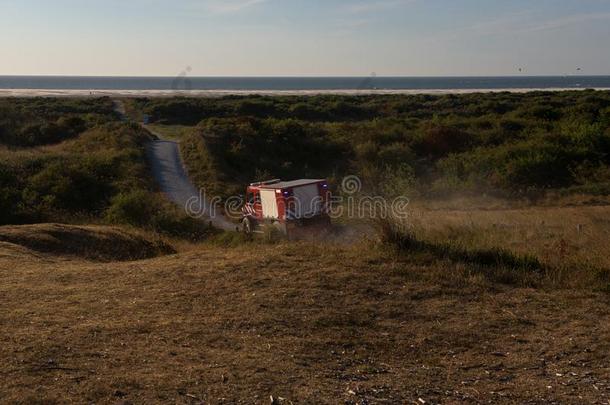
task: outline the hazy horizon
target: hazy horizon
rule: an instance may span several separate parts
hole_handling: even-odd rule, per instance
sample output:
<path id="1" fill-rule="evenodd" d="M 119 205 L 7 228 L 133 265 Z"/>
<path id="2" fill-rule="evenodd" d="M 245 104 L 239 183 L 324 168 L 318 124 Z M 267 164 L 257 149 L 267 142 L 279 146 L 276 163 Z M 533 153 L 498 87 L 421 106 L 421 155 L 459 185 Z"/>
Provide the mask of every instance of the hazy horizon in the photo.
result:
<path id="1" fill-rule="evenodd" d="M 529 78 L 562 77 L 570 76 L 573 77 L 610 77 L 610 74 L 593 74 L 573 73 L 571 74 L 563 74 L 547 75 L 543 74 L 533 75 L 522 74 L 490 75 L 429 75 L 393 76 L 377 75 L 373 76 L 369 75 L 302 75 L 298 76 L 294 75 L 242 75 L 236 76 L 214 75 L 195 76 L 187 75 L 189 79 L 204 79 L 208 78 L 212 79 L 216 78 L 221 79 L 306 79 L 325 79 L 342 78 L 365 79 L 371 77 L 377 78 L 418 79 L 453 78 Z M 49 74 L 25 75 L 20 75 L 0 74 L 0 77 L 33 78 L 115 78 L 125 78 L 144 79 L 148 78 L 153 79 L 174 79 L 181 74 L 176 75 L 159 75 L 155 76 L 141 75 L 73 75 Z"/>
<path id="2" fill-rule="evenodd" d="M 0 68 L 1 76 L 174 77 L 186 71 L 190 77 L 365 77 L 374 72 L 381 77 L 457 77 L 599 75 L 610 75 L 610 58 L 606 44 L 610 34 L 610 0 L 548 0 L 532 1 L 428 0 L 308 0 L 134 0 L 127 2 L 112 0 L 102 3 L 93 1 L 59 0 L 52 3 L 40 0 L 2 0 L 0 4 L 0 35 L 3 52 Z"/>

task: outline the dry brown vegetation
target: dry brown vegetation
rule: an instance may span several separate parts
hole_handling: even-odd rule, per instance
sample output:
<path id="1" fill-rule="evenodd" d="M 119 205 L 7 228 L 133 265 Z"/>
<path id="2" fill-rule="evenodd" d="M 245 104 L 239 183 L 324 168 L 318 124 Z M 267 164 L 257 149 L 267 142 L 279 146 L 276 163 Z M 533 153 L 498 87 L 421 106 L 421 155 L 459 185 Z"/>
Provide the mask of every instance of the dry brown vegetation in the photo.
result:
<path id="1" fill-rule="evenodd" d="M 143 236 L 142 232 L 134 230 L 128 231 L 116 228 L 100 226 L 79 226 L 56 224 L 39 224 L 35 225 L 15 226 L 0 226 L 0 241 L 3 249 L 0 253 L 4 255 L 6 251 L 16 250 L 22 252 L 24 248 L 34 255 L 42 253 L 52 255 L 80 258 L 95 261 L 107 262 L 140 260 L 170 254 L 176 252 L 170 245 L 158 239 L 153 239 Z M 20 260 L 19 255 L 15 259 Z"/>
<path id="2" fill-rule="evenodd" d="M 511 208 L 491 210 L 473 209 L 435 209 L 414 208 L 408 220 L 408 227 L 417 238 L 433 244 L 443 244 L 466 250 L 481 250 L 501 249 L 517 257 L 533 257 L 544 267 L 545 273 L 541 281 L 546 287 L 600 289 L 610 291 L 610 259 L 608 252 L 610 245 L 610 206 L 582 206 L 580 207 L 547 207 Z"/>
<path id="3" fill-rule="evenodd" d="M 430 255 L 398 253 L 371 240 L 351 246 L 313 243 L 247 244 L 226 249 L 211 243 L 190 246 L 180 253 L 141 261 L 98 263 L 59 251 L 35 252 L 26 235 L 36 229 L 0 228 L 0 235 L 21 234 L 20 239 L 0 244 L 0 375 L 0 402 L 45 403 L 269 403 L 271 395 L 277 403 L 412 403 L 499 402 L 522 403 L 607 403 L 610 397 L 610 303 L 608 294 L 587 288 L 562 289 L 546 285 L 536 288 L 498 283 L 491 267 Z M 444 213 L 444 220 L 464 225 L 475 214 Z M 506 213 L 516 223 L 526 213 Z M 591 223 L 606 214 L 600 211 Z"/>

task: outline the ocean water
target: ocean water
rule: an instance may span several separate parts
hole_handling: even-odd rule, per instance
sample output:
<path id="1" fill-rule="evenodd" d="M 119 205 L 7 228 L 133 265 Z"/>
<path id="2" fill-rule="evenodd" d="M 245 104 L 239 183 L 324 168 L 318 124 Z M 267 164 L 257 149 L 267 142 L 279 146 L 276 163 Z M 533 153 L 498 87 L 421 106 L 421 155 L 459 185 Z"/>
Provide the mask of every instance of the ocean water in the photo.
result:
<path id="1" fill-rule="evenodd" d="M 49 76 L 0 76 L 0 89 L 7 90 L 18 89 L 31 90 L 188 90 L 267 91 L 362 90 L 376 89 L 383 90 L 417 90 L 530 89 L 559 89 L 610 88 L 610 76 L 588 76 L 575 75 L 565 76 L 463 77 L 284 77 L 189 77 L 183 76 L 175 77 L 71 77 Z"/>

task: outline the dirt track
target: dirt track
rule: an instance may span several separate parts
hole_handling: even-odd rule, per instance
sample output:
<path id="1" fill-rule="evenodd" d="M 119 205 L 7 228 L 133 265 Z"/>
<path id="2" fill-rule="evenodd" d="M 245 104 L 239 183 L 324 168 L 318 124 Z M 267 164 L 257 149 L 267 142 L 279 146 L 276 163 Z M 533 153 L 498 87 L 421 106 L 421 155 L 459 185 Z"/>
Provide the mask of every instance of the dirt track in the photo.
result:
<path id="1" fill-rule="evenodd" d="M 156 140 L 150 142 L 147 146 L 147 155 L 156 181 L 160 188 L 167 196 L 172 201 L 189 212 L 210 219 L 215 227 L 225 230 L 235 230 L 235 225 L 222 216 L 211 211 L 210 205 L 204 195 L 192 184 L 184 167 L 180 155 L 178 143 L 166 140 Z"/>

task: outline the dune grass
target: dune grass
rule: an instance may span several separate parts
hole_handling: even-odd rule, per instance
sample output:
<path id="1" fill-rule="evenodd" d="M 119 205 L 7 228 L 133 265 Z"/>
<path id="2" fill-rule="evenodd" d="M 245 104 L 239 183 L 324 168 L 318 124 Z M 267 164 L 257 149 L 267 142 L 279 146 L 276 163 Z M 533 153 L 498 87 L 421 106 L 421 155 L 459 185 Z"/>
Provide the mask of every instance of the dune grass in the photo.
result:
<path id="1" fill-rule="evenodd" d="M 550 288 L 580 288 L 610 291 L 610 259 L 607 254 L 607 242 L 610 235 L 609 208 L 605 206 L 593 207 L 543 207 L 497 210 L 464 209 L 460 210 L 436 210 L 414 209 L 407 220 L 398 221 L 394 220 L 382 221 L 379 228 L 383 239 L 403 253 L 429 255 L 454 262 L 471 264 L 488 273 L 491 279 L 512 284 L 538 286 Z"/>

